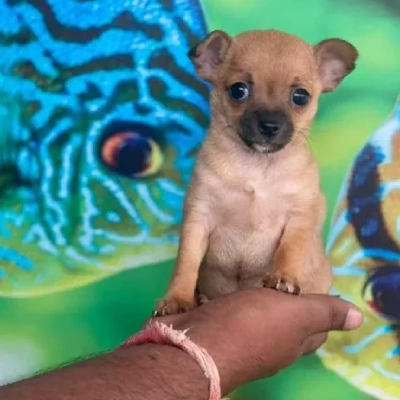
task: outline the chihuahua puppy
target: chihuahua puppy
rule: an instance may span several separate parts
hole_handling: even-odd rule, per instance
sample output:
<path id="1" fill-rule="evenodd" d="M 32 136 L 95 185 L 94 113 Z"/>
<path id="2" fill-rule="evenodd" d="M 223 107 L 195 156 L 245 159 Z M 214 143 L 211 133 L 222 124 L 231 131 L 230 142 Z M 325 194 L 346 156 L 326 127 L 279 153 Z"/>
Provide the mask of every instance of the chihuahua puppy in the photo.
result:
<path id="1" fill-rule="evenodd" d="M 319 171 L 308 146 L 308 134 L 317 110 L 318 100 L 321 93 L 333 91 L 354 68 L 358 53 L 352 45 L 340 39 L 327 39 L 314 46 L 295 36 L 273 30 L 244 32 L 233 38 L 223 31 L 214 31 L 189 53 L 199 76 L 213 85 L 211 97 L 211 122 L 208 135 L 200 151 L 186 198 L 181 238 L 176 265 L 166 297 L 157 304 L 155 314 L 164 315 L 187 311 L 197 305 L 197 293 L 202 301 L 243 289 L 264 286 L 295 294 L 306 293 L 328 293 L 331 285 L 332 271 L 324 252 L 322 237 L 322 227 L 325 217 L 325 199 L 320 190 Z"/>

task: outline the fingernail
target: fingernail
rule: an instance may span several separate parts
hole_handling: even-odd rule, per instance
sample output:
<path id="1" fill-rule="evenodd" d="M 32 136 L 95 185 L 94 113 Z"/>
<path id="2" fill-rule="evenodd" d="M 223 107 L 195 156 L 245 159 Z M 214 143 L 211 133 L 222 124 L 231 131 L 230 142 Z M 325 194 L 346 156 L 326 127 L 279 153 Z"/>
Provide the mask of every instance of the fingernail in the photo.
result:
<path id="1" fill-rule="evenodd" d="M 345 322 L 343 328 L 347 330 L 353 330 L 361 326 L 363 322 L 363 315 L 360 310 L 354 308 L 350 308 L 347 314 Z"/>

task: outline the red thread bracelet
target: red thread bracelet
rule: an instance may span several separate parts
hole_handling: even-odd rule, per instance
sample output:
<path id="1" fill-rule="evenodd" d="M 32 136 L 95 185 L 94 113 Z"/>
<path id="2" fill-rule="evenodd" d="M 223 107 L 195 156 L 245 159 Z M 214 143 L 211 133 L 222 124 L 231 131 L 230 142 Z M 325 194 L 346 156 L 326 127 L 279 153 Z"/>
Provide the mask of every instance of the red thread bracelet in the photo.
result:
<path id="1" fill-rule="evenodd" d="M 182 331 L 174 330 L 173 328 L 157 321 L 151 321 L 144 329 L 127 340 L 121 347 L 129 347 L 133 345 L 138 345 L 147 343 L 172 345 L 173 346 L 179 348 L 189 354 L 198 364 L 209 381 L 209 389 L 210 391 L 209 400 L 221 400 L 220 378 L 219 373 L 214 361 L 205 349 L 197 345 L 188 338 L 186 334 L 188 330 Z"/>

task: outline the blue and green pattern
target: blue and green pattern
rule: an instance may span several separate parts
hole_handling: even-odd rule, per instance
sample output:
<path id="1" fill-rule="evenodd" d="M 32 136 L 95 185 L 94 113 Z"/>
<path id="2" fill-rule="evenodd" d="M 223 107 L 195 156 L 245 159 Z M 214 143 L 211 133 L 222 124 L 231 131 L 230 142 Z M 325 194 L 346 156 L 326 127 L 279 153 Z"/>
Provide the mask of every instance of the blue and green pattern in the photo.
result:
<path id="1" fill-rule="evenodd" d="M 356 157 L 339 195 L 334 219 L 328 240 L 327 248 L 335 273 L 334 290 L 363 310 L 365 317 L 364 326 L 357 331 L 350 333 L 335 332 L 320 353 L 325 362 L 360 388 L 383 399 L 396 399 L 400 397 L 400 218 L 400 107 L 398 102 L 391 117 L 369 138 Z"/>
<path id="2" fill-rule="evenodd" d="M 0 0 L 0 173 L 0 296 L 32 296 L 84 285 L 122 270 L 173 258 L 176 251 L 184 192 L 193 166 L 195 152 L 203 139 L 208 121 L 208 87 L 198 79 L 186 54 L 190 47 L 206 35 L 206 28 L 199 3 L 194 0 L 157 1 L 95 0 L 90 1 L 72 0 Z"/>

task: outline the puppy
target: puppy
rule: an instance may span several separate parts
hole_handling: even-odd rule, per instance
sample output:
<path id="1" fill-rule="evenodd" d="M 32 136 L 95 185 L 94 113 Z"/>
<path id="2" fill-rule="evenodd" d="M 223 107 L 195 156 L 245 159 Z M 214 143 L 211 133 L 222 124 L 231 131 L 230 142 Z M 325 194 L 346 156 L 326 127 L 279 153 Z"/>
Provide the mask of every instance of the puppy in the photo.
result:
<path id="1" fill-rule="evenodd" d="M 331 287 L 332 271 L 323 250 L 322 227 L 325 216 L 325 199 L 320 190 L 319 171 L 308 146 L 307 137 L 316 112 L 320 94 L 333 91 L 354 68 L 359 53 L 350 43 L 337 39 L 327 39 L 313 47 L 295 36 L 273 30 L 244 32 L 233 38 L 221 31 L 215 31 L 189 53 L 199 76 L 213 85 L 211 97 L 211 123 L 208 135 L 200 151 L 186 199 L 180 245 L 175 269 L 165 298 L 156 305 L 156 316 L 187 311 L 197 304 L 196 293 L 208 300 L 242 289 L 264 286 L 295 294 L 306 293 L 327 293 Z"/>

